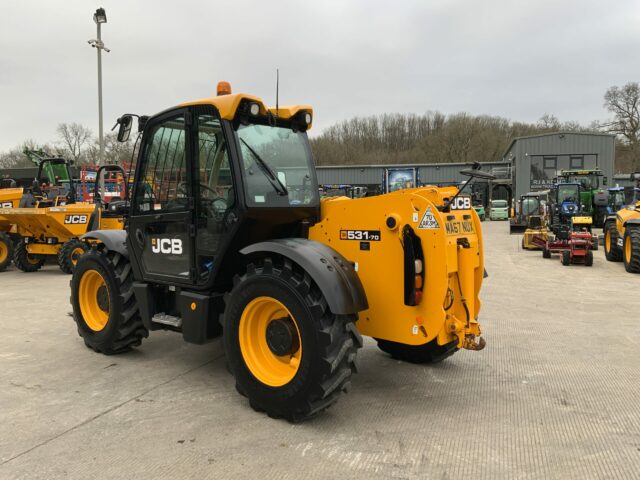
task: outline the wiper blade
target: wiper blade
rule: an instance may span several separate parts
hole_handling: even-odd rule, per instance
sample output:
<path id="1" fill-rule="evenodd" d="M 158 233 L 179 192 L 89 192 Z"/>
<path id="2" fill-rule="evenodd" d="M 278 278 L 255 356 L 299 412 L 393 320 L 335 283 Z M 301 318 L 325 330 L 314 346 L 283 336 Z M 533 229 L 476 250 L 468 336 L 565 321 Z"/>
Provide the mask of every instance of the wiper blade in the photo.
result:
<path id="1" fill-rule="evenodd" d="M 244 139 L 240 138 L 240 141 L 247 147 L 254 157 L 263 172 L 276 191 L 280 196 L 288 196 L 288 190 L 280 179 L 273 171 L 270 167 L 257 153 Z"/>

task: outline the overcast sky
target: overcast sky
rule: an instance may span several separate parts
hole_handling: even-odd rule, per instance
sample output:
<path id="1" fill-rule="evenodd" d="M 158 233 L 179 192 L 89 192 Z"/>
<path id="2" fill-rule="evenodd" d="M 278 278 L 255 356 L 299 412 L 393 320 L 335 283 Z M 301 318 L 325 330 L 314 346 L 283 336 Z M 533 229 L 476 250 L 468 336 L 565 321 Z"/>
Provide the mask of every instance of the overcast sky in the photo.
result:
<path id="1" fill-rule="evenodd" d="M 280 103 L 308 103 L 314 105 L 314 135 L 333 123 L 347 118 L 389 112 L 465 112 L 502 116 L 514 120 L 534 122 L 547 112 L 565 120 L 584 122 L 606 118 L 602 96 L 609 86 L 640 80 L 640 1 L 585 1 L 537 0 L 528 2 L 487 0 L 349 1 L 210 1 L 116 1 L 68 0 L 62 1 L 0 0 L 0 150 L 6 150 L 29 138 L 42 142 L 56 140 L 55 127 L 62 122 L 80 122 L 98 133 L 96 51 L 87 44 L 97 30 L 91 16 L 97 7 L 104 6 L 109 22 L 103 26 L 103 40 L 111 52 L 103 55 L 104 109 L 105 129 L 111 128 L 117 116 L 125 112 L 152 114 L 180 102 L 213 95 L 218 80 L 229 80 L 234 90 L 257 94 L 269 104 L 275 103 L 275 68 L 280 68 Z"/>

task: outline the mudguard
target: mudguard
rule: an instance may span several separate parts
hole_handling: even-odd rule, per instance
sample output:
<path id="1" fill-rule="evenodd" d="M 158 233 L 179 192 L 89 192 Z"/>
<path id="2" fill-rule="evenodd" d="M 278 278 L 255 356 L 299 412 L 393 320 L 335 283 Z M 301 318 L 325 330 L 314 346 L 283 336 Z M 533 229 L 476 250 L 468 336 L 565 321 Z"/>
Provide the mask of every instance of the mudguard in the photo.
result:
<path id="1" fill-rule="evenodd" d="M 287 258 L 304 269 L 317 284 L 325 297 L 331 310 L 335 314 L 352 314 L 368 309 L 368 304 L 365 291 L 361 282 L 351 263 L 335 250 L 319 242 L 300 238 L 281 239 L 256 243 L 239 251 L 244 255 L 259 253 L 274 253 Z"/>
<path id="2" fill-rule="evenodd" d="M 624 225 L 625 227 L 630 226 L 640 226 L 640 218 L 631 218 L 633 219 L 629 219 Z"/>
<path id="3" fill-rule="evenodd" d="M 95 230 L 87 233 L 80 237 L 83 240 L 97 240 L 103 243 L 108 250 L 119 253 L 129 259 L 126 243 L 127 233 L 125 230 Z"/>

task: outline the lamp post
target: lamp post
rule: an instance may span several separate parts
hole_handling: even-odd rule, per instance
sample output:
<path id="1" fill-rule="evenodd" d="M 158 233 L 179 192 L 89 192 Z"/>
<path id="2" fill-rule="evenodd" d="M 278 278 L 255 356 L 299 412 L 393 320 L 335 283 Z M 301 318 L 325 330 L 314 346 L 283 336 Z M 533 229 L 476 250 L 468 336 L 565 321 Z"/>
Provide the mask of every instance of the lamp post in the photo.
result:
<path id="1" fill-rule="evenodd" d="M 93 19 L 97 26 L 97 39 L 88 40 L 88 42 L 92 47 L 97 49 L 98 69 L 98 96 L 99 118 L 99 164 L 100 166 L 104 164 L 104 150 L 103 127 L 102 93 L 102 73 L 101 54 L 104 49 L 107 53 L 111 50 L 107 49 L 101 39 L 101 24 L 107 23 L 107 19 L 105 11 L 103 8 L 98 8 L 94 14 Z"/>

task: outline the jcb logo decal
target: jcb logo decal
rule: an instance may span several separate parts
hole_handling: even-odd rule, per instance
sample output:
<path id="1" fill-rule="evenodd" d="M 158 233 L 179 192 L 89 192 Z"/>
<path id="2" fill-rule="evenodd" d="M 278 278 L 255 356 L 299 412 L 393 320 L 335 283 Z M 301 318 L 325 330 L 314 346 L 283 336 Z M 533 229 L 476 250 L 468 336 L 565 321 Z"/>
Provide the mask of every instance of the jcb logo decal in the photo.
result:
<path id="1" fill-rule="evenodd" d="M 455 198 L 451 205 L 451 209 L 458 210 L 467 210 L 471 209 L 471 198 L 467 196 L 468 197 L 459 197 Z"/>
<path id="2" fill-rule="evenodd" d="M 12 202 L 4 202 L 0 204 L 0 208 L 12 208 L 13 206 Z"/>
<path id="3" fill-rule="evenodd" d="M 153 253 L 172 254 L 179 255 L 183 253 L 182 241 L 181 239 L 159 238 L 155 238 L 151 240 L 151 249 Z"/>
<path id="4" fill-rule="evenodd" d="M 64 221 L 65 224 L 83 224 L 87 223 L 87 219 L 88 219 L 87 215 L 66 215 Z"/>

